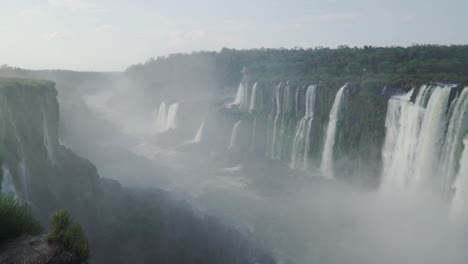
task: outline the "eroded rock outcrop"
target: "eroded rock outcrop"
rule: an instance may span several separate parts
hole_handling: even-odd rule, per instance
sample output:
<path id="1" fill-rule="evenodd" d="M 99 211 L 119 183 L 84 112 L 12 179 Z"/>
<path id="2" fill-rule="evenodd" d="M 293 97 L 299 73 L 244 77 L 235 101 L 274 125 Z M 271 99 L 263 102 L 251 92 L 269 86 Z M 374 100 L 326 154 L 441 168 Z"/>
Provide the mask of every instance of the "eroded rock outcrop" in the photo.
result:
<path id="1" fill-rule="evenodd" d="M 0 245 L 0 263 L 5 264 L 80 264 L 84 263 L 76 254 L 65 249 L 61 244 L 55 243 L 48 243 L 46 234 L 39 236 L 28 236 L 15 239 Z"/>

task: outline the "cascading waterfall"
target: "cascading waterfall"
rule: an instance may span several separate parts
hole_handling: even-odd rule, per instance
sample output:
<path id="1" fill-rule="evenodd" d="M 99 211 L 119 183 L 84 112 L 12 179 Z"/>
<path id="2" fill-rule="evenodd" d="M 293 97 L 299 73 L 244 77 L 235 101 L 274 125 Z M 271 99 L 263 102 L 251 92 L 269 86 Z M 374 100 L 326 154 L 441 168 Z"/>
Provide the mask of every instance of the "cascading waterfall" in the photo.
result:
<path id="1" fill-rule="evenodd" d="M 24 198 L 23 200 L 29 203 L 29 192 L 28 185 L 29 173 L 27 164 L 25 159 L 22 157 L 18 166 L 18 170 L 20 174 L 20 178 L 22 183 L 23 189 L 22 191 L 23 195 L 22 197 Z"/>
<path id="2" fill-rule="evenodd" d="M 257 100 L 258 96 L 257 95 L 257 87 L 258 83 L 257 82 L 253 85 L 252 90 L 251 97 L 250 99 L 249 112 L 252 112 L 256 110 Z"/>
<path id="3" fill-rule="evenodd" d="M 413 162 L 416 149 L 417 138 L 421 127 L 423 112 L 423 108 L 419 103 L 423 93 L 424 87 L 420 89 L 415 104 L 411 103 L 410 99 L 415 90 L 411 90 L 406 96 L 395 96 L 389 100 L 385 126 L 386 126 L 386 137 L 382 153 L 383 159 L 383 172 L 382 179 L 383 187 L 387 188 L 391 187 L 402 188 L 406 187 L 408 179 L 413 173 Z"/>
<path id="4" fill-rule="evenodd" d="M 48 126 L 47 121 L 44 117 L 43 124 L 43 139 L 44 145 L 47 151 L 47 154 L 49 162 L 53 165 L 57 164 L 54 148 L 52 144 L 52 140 L 50 136 Z M 45 118 L 45 114 L 44 112 L 44 116 Z"/>
<path id="5" fill-rule="evenodd" d="M 244 101 L 245 93 L 245 86 L 243 82 L 241 82 L 237 90 L 236 96 L 234 100 L 231 105 L 236 106 L 240 106 L 243 101 Z"/>
<path id="6" fill-rule="evenodd" d="M 321 166 L 321 172 L 324 177 L 330 179 L 334 178 L 333 157 L 333 151 L 335 143 L 337 126 L 340 110 L 343 100 L 344 93 L 347 86 L 346 84 L 340 88 L 336 95 L 332 108 L 330 112 L 328 125 L 325 138 L 324 150 L 323 150 Z"/>
<path id="7" fill-rule="evenodd" d="M 460 159 L 460 169 L 456 178 L 454 185 L 455 193 L 452 201 L 451 208 L 451 219 L 455 221 L 466 220 L 468 219 L 468 170 L 468 134 L 463 141 L 464 149 L 463 153 Z"/>
<path id="8" fill-rule="evenodd" d="M 16 144 L 19 146 L 18 151 L 18 153 L 20 160 L 17 166 L 21 186 L 21 192 L 20 194 L 21 200 L 27 203 L 30 203 L 29 194 L 29 172 L 27 162 L 27 160 L 25 156 L 24 146 L 23 142 L 20 137 L 18 131 L 14 122 L 11 122 L 11 123 L 13 127 L 14 135 L 16 140 Z"/>
<path id="9" fill-rule="evenodd" d="M 205 121 L 204 119 L 201 124 L 196 133 L 196 134 L 193 139 L 188 141 L 187 143 L 192 144 L 196 144 L 201 142 L 203 137 L 203 133 Z"/>
<path id="10" fill-rule="evenodd" d="M 174 103 L 169 107 L 168 114 L 166 130 L 174 129 L 177 128 L 177 114 L 179 106 L 179 103 Z"/>
<path id="11" fill-rule="evenodd" d="M 242 120 L 238 120 L 238 121 L 234 123 L 231 134 L 230 140 L 229 149 L 233 149 L 238 145 L 239 139 L 240 128 L 242 123 Z"/>
<path id="12" fill-rule="evenodd" d="M 168 109 L 167 110 L 166 103 L 162 102 L 159 107 L 159 109 L 157 115 L 156 120 L 153 127 L 153 133 L 155 134 L 167 131 L 173 129 L 177 128 L 177 114 L 179 106 L 179 103 L 174 103 L 170 105 Z"/>
<path id="13" fill-rule="evenodd" d="M 273 159 L 280 159 L 281 157 L 279 137 L 280 139 L 280 130 L 282 126 L 282 120 L 281 116 L 282 110 L 282 83 L 280 83 L 275 87 L 274 100 L 275 104 L 276 112 L 273 119 L 272 130 L 272 137 L 270 150 L 270 157 Z"/>
<path id="14" fill-rule="evenodd" d="M 159 107 L 159 111 L 158 109 L 157 114 L 156 120 L 153 127 L 153 132 L 156 133 L 162 132 L 166 130 L 167 124 L 167 112 L 166 103 L 164 102 L 162 102 Z"/>
<path id="15" fill-rule="evenodd" d="M 250 150 L 253 151 L 254 151 L 255 147 L 255 145 L 257 138 L 256 131 L 257 133 L 257 119 L 255 116 L 253 121 L 252 128 L 252 135 L 250 145 Z"/>
<path id="16" fill-rule="evenodd" d="M 446 114 L 451 89 L 448 87 L 436 87 L 431 96 L 426 109 L 418 141 L 418 146 L 415 164 L 415 169 L 414 182 L 410 185 L 416 187 L 421 185 L 425 185 L 434 180 L 434 172 L 437 172 L 439 161 L 439 152 L 442 147 Z"/>
<path id="17" fill-rule="evenodd" d="M 251 95 L 249 91 L 249 87 L 247 83 L 243 80 L 239 85 L 234 101 L 229 105 L 232 107 L 236 107 L 240 109 L 247 110 L 249 110 L 251 103 Z"/>
<path id="18" fill-rule="evenodd" d="M 301 168 L 307 169 L 307 166 L 309 158 L 308 155 L 310 151 L 310 131 L 311 131 L 314 114 L 315 101 L 316 93 L 316 85 L 312 85 L 307 88 L 306 94 L 305 109 L 305 115 L 300 121 L 297 127 L 292 148 L 290 168 Z M 297 91 L 296 97 L 296 101 L 298 101 L 298 92 Z"/>
<path id="19" fill-rule="evenodd" d="M 6 165 L 3 165 L 2 168 L 2 173 L 3 177 L 1 185 L 1 189 L 0 189 L 2 193 L 7 194 L 13 195 L 13 196 L 16 200 L 19 198 L 18 193 L 14 184 L 12 176 L 10 172 L 10 171 Z"/>
<path id="20" fill-rule="evenodd" d="M 439 175 L 445 175 L 444 182 L 444 186 L 445 192 L 450 192 L 455 175 L 457 166 L 457 154 L 460 153 L 463 139 L 463 132 L 468 130 L 468 88 L 465 88 L 460 95 L 452 104 L 452 108 L 449 115 L 451 116 L 445 138 L 446 138 L 442 154 L 441 163 L 439 169 Z"/>
<path id="21" fill-rule="evenodd" d="M 442 147 L 447 108 L 449 103 L 449 97 L 451 90 L 451 86 L 428 86 L 424 85 L 419 90 L 414 103 L 410 101 L 413 91 L 404 96 L 394 96 L 389 100 L 386 121 L 386 138 L 382 152 L 383 158 L 382 188 L 388 190 L 404 190 L 409 188 L 434 187 L 441 184 L 434 184 L 434 181 L 438 181 L 437 176 L 440 150 Z"/>

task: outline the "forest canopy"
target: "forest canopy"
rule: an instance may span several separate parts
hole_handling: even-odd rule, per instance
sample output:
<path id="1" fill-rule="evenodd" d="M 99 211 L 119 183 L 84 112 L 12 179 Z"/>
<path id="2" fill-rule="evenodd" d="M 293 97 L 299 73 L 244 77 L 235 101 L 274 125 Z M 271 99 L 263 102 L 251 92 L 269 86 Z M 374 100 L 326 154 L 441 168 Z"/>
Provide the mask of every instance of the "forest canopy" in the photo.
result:
<path id="1" fill-rule="evenodd" d="M 164 57 L 152 58 L 142 64 L 132 65 L 126 70 L 126 74 L 133 79 L 148 86 L 163 88 L 178 88 L 183 81 L 185 86 L 191 84 L 196 87 L 202 81 L 200 76 L 211 76 L 213 80 L 213 88 L 220 88 L 228 86 L 236 86 L 242 77 L 241 69 L 247 67 L 249 76 L 256 81 L 267 81 L 272 82 L 289 80 L 311 82 L 334 79 L 342 79 L 348 81 L 367 79 L 378 79 L 382 81 L 412 83 L 429 82 L 468 83 L 468 45 L 454 45 L 450 46 L 430 45 L 415 45 L 408 47 L 375 47 L 371 46 L 357 47 L 340 46 L 336 49 L 320 47 L 305 49 L 301 48 L 287 49 L 270 49 L 262 48 L 258 49 L 240 50 L 224 48 L 219 52 L 196 52 L 189 54 L 172 54 Z"/>

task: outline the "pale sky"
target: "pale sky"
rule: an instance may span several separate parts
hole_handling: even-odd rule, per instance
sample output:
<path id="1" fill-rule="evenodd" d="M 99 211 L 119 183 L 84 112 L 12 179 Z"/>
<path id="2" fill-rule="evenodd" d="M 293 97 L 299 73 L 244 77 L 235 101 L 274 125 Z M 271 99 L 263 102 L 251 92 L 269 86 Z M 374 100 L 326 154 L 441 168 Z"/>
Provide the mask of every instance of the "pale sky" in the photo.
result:
<path id="1" fill-rule="evenodd" d="M 211 0 L 196 0 L 188 1 L 166 0 L 0 0 L 0 64 L 32 69 L 59 69 L 113 71 L 123 70 L 130 65 L 144 61 L 151 57 L 166 55 L 170 53 L 209 50 L 219 51 L 222 47 L 237 48 L 256 48 L 263 47 L 274 48 L 313 47 L 320 46 L 335 47 L 339 45 L 359 46 L 368 45 L 381 46 L 423 44 L 468 44 L 468 0 L 283 0 L 239 0 L 233 1 Z"/>

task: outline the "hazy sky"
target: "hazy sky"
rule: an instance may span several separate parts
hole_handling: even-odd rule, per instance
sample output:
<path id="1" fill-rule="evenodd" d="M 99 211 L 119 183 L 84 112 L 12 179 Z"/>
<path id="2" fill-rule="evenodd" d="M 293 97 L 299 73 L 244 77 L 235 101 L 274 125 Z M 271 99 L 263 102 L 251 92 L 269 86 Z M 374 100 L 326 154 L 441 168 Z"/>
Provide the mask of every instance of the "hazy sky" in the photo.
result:
<path id="1" fill-rule="evenodd" d="M 114 70 L 123 70 L 131 64 L 142 62 L 149 58 L 176 52 L 189 52 L 195 50 L 219 50 L 223 47 L 240 48 L 270 47 L 277 48 L 328 46 L 335 47 L 341 44 L 352 46 L 374 45 L 378 46 L 424 44 L 468 44 L 467 0 L 288 0 L 238 0 L 234 1 L 206 0 L 177 1 L 173 0 L 0 0 L 0 63 L 25 68 L 37 69 Z"/>

